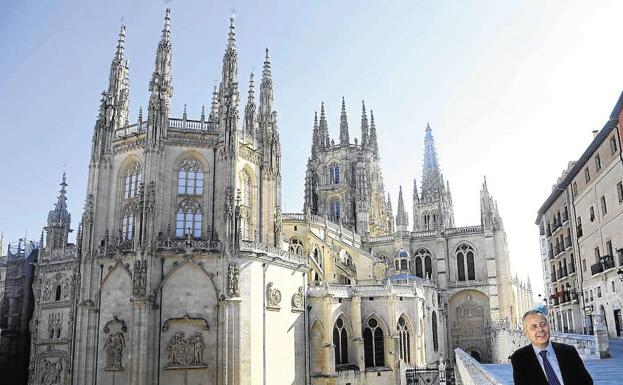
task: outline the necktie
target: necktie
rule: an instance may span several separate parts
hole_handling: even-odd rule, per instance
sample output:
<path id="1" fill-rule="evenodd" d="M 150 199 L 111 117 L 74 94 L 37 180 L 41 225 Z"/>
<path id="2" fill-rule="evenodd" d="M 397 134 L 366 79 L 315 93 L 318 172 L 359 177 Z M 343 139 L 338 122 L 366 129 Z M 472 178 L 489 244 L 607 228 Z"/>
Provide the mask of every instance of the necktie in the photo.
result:
<path id="1" fill-rule="evenodd" d="M 546 375 L 549 385 L 560 385 L 560 383 L 556 374 L 548 360 L 546 356 L 548 351 L 544 350 L 539 352 L 539 354 L 542 358 L 545 371 Z"/>

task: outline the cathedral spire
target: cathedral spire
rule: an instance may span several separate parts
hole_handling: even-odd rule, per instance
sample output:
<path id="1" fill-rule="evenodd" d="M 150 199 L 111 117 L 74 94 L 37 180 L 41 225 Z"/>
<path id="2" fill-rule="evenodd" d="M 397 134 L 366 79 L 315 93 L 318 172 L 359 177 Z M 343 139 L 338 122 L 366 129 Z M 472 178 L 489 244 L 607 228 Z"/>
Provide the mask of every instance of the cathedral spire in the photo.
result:
<path id="1" fill-rule="evenodd" d="M 236 47 L 234 15 L 230 20 L 227 44 L 223 58 L 222 77 L 219 92 L 219 120 L 219 129 L 226 147 L 229 151 L 233 152 L 237 151 L 236 139 L 235 139 L 238 128 L 239 120 L 239 104 L 240 96 L 238 86 L 238 68 Z"/>
<path id="2" fill-rule="evenodd" d="M 361 128 L 361 142 L 362 148 L 366 147 L 368 143 L 369 139 L 369 129 L 368 122 L 365 105 L 365 101 L 362 100 L 362 107 Z"/>
<path id="3" fill-rule="evenodd" d="M 328 126 L 325 113 L 324 102 L 321 102 L 321 106 L 320 119 L 319 127 L 320 145 L 321 149 L 330 146 L 330 140 L 329 135 Z"/>
<path id="4" fill-rule="evenodd" d="M 172 70 L 171 66 L 172 56 L 170 15 L 171 10 L 167 8 L 165 14 L 164 24 L 160 41 L 157 50 L 155 64 L 155 68 L 149 85 L 149 89 L 151 94 L 148 109 L 148 141 L 153 145 L 161 145 L 167 135 L 168 121 L 170 110 L 170 99 L 173 93 L 172 80 Z"/>
<path id="5" fill-rule="evenodd" d="M 397 209 L 396 220 L 397 231 L 407 231 L 408 223 L 408 217 L 404 207 L 404 204 L 402 192 L 402 188 L 400 185 L 399 190 Z"/>
<path id="6" fill-rule="evenodd" d="M 254 75 L 251 71 L 249 82 L 248 99 L 247 104 L 245 108 L 245 134 L 252 138 L 255 134 L 256 128 L 256 107 L 254 95 Z"/>
<path id="7" fill-rule="evenodd" d="M 370 114 L 370 128 L 369 145 L 375 155 L 378 155 L 378 151 L 377 134 L 374 118 L 373 112 L 371 109 Z"/>
<path id="8" fill-rule="evenodd" d="M 62 180 L 60 184 L 61 188 L 54 209 L 49 212 L 47 221 L 47 225 L 45 228 L 47 235 L 47 249 L 59 249 L 64 247 L 67 243 L 68 235 L 71 231 L 70 227 L 71 217 L 67 209 L 66 186 L 67 188 L 66 178 L 66 174 L 63 172 Z"/>
<path id="9" fill-rule="evenodd" d="M 113 113 L 108 115 L 113 119 L 106 124 L 111 131 L 123 127 L 128 123 L 129 115 L 129 76 L 128 61 L 125 56 L 125 25 L 121 25 L 118 37 L 118 41 L 115 54 L 110 67 L 109 81 L 107 93 L 107 108 L 111 108 Z"/>
<path id="10" fill-rule="evenodd" d="M 264 119 L 269 121 L 273 111 L 272 109 L 273 101 L 273 86 L 272 81 L 271 66 L 268 47 L 265 51 L 265 57 L 263 67 L 262 78 L 260 88 L 260 113 Z"/>
<path id="11" fill-rule="evenodd" d="M 421 198 L 424 202 L 429 203 L 434 202 L 440 199 L 440 191 L 443 187 L 441 175 L 438 163 L 438 159 L 431 128 L 428 122 L 425 132 L 424 164 L 423 164 Z"/>
<path id="12" fill-rule="evenodd" d="M 349 143 L 349 138 L 348 125 L 345 101 L 344 97 L 342 97 L 341 109 L 340 124 L 340 145 L 348 145 Z"/>
<path id="13" fill-rule="evenodd" d="M 313 132 L 312 137 L 312 156 L 316 154 L 318 152 L 320 145 L 320 137 L 319 133 L 318 116 L 317 111 L 315 111 L 314 116 Z"/>

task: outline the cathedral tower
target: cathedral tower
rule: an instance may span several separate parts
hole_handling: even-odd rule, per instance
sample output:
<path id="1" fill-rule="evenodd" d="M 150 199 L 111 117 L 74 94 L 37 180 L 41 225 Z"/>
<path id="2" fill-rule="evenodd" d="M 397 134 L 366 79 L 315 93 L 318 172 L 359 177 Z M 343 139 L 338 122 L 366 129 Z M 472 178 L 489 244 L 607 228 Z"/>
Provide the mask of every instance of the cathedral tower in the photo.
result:
<path id="1" fill-rule="evenodd" d="M 344 98 L 342 97 L 340 115 L 340 133 L 338 145 L 329 138 L 328 125 L 323 102 L 320 107 L 320 120 L 315 112 L 313 125 L 311 154 L 307 165 L 304 210 L 314 215 L 324 216 L 334 223 L 339 223 L 363 236 L 376 236 L 388 234 L 392 231 L 393 218 L 391 212 L 387 210 L 378 150 L 376 127 L 372 110 L 369 121 L 365 103 L 362 101 L 361 114 L 361 143 L 355 138 L 354 143 L 350 142 L 347 108 Z"/>
<path id="2" fill-rule="evenodd" d="M 425 131 L 424 156 L 421 187 L 421 194 L 418 193 L 416 181 L 414 179 L 413 202 L 413 231 L 424 231 L 454 227 L 454 219 L 452 199 L 449 187 L 449 183 L 445 183 L 439 165 L 431 127 L 428 123 Z"/>

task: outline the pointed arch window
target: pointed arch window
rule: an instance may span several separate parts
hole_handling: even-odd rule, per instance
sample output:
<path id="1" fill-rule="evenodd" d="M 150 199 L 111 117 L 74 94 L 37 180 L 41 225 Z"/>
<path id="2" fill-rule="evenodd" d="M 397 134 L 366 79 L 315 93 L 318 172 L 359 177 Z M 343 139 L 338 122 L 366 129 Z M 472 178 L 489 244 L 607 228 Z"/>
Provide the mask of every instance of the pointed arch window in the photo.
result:
<path id="1" fill-rule="evenodd" d="M 316 263 L 321 269 L 323 268 L 322 255 L 318 248 L 314 248 L 313 255 L 313 257 Z"/>
<path id="2" fill-rule="evenodd" d="M 297 238 L 292 238 L 290 241 L 290 245 L 289 249 L 290 253 L 298 255 L 303 255 L 303 246 L 301 241 Z"/>
<path id="3" fill-rule="evenodd" d="M 121 238 L 124 240 L 132 240 L 133 238 L 135 227 L 135 218 L 136 206 L 130 204 L 125 210 L 123 215 L 121 219 Z"/>
<path id="4" fill-rule="evenodd" d="M 466 244 L 463 244 L 458 247 L 456 252 L 458 280 L 460 281 L 471 280 L 475 280 L 475 253 L 472 247 Z"/>
<path id="5" fill-rule="evenodd" d="M 416 251 L 415 255 L 416 261 L 416 276 L 422 278 L 432 277 L 432 263 L 431 254 L 426 248 L 421 248 Z"/>
<path id="6" fill-rule="evenodd" d="M 347 331 L 345 328 L 344 322 L 342 318 L 337 318 L 333 331 L 333 344 L 335 348 L 335 366 L 348 364 L 348 338 Z"/>
<path id="7" fill-rule="evenodd" d="M 189 234 L 195 238 L 201 238 L 202 224 L 202 212 L 198 203 L 191 199 L 183 200 L 178 207 L 176 218 L 176 237 L 182 237 Z"/>
<path id="8" fill-rule="evenodd" d="M 384 338 L 383 331 L 378 322 L 375 318 L 369 318 L 363 332 L 364 344 L 365 367 L 376 367 L 385 366 L 384 355 Z"/>
<path id="9" fill-rule="evenodd" d="M 406 321 L 404 316 L 401 316 L 398 321 L 397 327 L 399 336 L 400 347 L 400 359 L 406 363 L 409 364 L 411 361 L 410 335 L 408 325 Z"/>
<path id="10" fill-rule="evenodd" d="M 134 198 L 138 193 L 139 185 L 141 181 L 141 167 L 138 162 L 134 162 L 127 168 L 124 177 L 124 199 Z"/>
<path id="11" fill-rule="evenodd" d="M 432 313 L 431 321 L 432 327 L 433 347 L 435 352 L 439 351 L 438 332 L 438 328 L 436 312 L 434 310 Z"/>
<path id="12" fill-rule="evenodd" d="M 333 201 L 331 202 L 330 203 L 330 220 L 334 222 L 339 222 L 340 218 L 340 210 L 341 212 L 340 206 L 340 202 L 338 201 Z"/>
<path id="13" fill-rule="evenodd" d="M 178 194 L 191 195 L 203 195 L 203 172 L 202 167 L 199 161 L 195 159 L 190 158 L 185 160 L 180 164 L 180 168 L 178 172 Z"/>
<path id="14" fill-rule="evenodd" d="M 329 168 L 329 183 L 332 184 L 339 184 L 340 182 L 340 169 L 339 165 L 335 164 L 337 165 L 331 165 Z"/>

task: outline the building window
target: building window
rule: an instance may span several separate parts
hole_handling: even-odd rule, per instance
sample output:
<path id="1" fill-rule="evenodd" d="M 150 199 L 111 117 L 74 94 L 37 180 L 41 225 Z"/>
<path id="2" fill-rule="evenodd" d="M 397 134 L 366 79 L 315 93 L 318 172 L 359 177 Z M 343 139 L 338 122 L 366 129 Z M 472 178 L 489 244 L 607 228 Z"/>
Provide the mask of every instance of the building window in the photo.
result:
<path id="1" fill-rule="evenodd" d="M 127 170 L 124 176 L 124 199 L 128 199 L 136 196 L 138 192 L 138 188 L 141 181 L 141 168 L 139 162 L 134 162 Z"/>
<path id="2" fill-rule="evenodd" d="M 203 171 L 200 163 L 195 159 L 186 159 L 181 164 L 178 173 L 178 194 L 191 195 L 199 195 L 203 194 Z"/>
<path id="3" fill-rule="evenodd" d="M 329 183 L 332 184 L 339 184 L 340 182 L 340 170 L 339 165 L 333 165 L 329 167 Z"/>
<path id="4" fill-rule="evenodd" d="M 603 196 L 600 198 L 601 204 L 602 215 L 604 216 L 606 215 L 608 211 L 607 210 L 607 205 L 605 196 Z"/>
<path id="5" fill-rule="evenodd" d="M 601 293 L 601 288 L 599 285 L 596 290 L 597 292 L 597 298 L 601 298 L 602 294 Z"/>
<path id="6" fill-rule="evenodd" d="M 292 238 L 290 241 L 290 245 L 289 249 L 290 253 L 298 255 L 303 255 L 303 246 L 301 241 L 297 238 Z"/>
<path id="7" fill-rule="evenodd" d="M 572 190 L 574 198 L 576 195 L 577 197 L 578 191 L 577 186 L 577 182 L 574 181 L 572 184 Z"/>
<path id="8" fill-rule="evenodd" d="M 136 207 L 131 205 L 125 208 L 126 209 L 122 217 L 121 224 L 121 238 L 124 240 L 129 240 L 133 239 L 134 232 L 135 226 L 135 217 Z"/>
<path id="9" fill-rule="evenodd" d="M 594 158 L 596 170 L 599 171 L 602 167 L 601 159 L 600 158 L 599 154 L 597 154 L 595 158 Z"/>
<path id="10" fill-rule="evenodd" d="M 614 154 L 618 149 L 617 141 L 615 136 L 612 136 L 610 139 L 610 145 L 611 153 Z"/>
<path id="11" fill-rule="evenodd" d="M 606 251 L 607 255 L 612 256 L 614 256 L 613 248 L 611 240 L 610 240 L 606 242 Z"/>
<path id="12" fill-rule="evenodd" d="M 596 263 L 599 263 L 600 261 L 600 251 L 598 247 L 597 246 L 594 250 L 595 260 Z"/>
<path id="13" fill-rule="evenodd" d="M 617 185 L 617 189 L 618 199 L 619 203 L 623 203 L 623 182 L 619 182 Z"/>
<path id="14" fill-rule="evenodd" d="M 398 321 L 397 327 L 399 335 L 400 349 L 400 359 L 408 364 L 411 362 L 410 349 L 410 335 L 409 331 L 408 326 L 404 317 L 405 316 L 401 316 Z"/>
<path id="15" fill-rule="evenodd" d="M 615 281 L 613 281 L 615 280 L 611 281 L 611 287 L 612 293 L 616 293 Z"/>
<path id="16" fill-rule="evenodd" d="M 577 237 L 579 238 L 583 236 L 582 224 L 581 217 L 577 217 L 577 225 L 576 229 Z"/>
<path id="17" fill-rule="evenodd" d="M 415 254 L 416 268 L 415 275 L 421 278 L 426 278 L 430 276 L 432 277 L 432 261 L 430 252 L 424 248 L 419 248 Z"/>
<path id="18" fill-rule="evenodd" d="M 384 340 L 383 331 L 378 322 L 375 318 L 370 318 L 363 332 L 364 344 L 365 367 L 380 367 L 385 365 L 384 358 Z"/>
<path id="19" fill-rule="evenodd" d="M 584 172 L 585 176 L 585 182 L 588 183 L 590 182 L 590 171 L 588 167 L 587 167 Z"/>
<path id="20" fill-rule="evenodd" d="M 457 263 L 458 281 L 465 281 L 465 272 L 464 257 L 463 253 L 457 253 L 456 258 L 457 256 Z"/>
<path id="21" fill-rule="evenodd" d="M 182 237 L 186 235 L 191 235 L 195 238 L 201 238 L 202 222 L 202 212 L 198 203 L 191 199 L 185 199 L 178 207 L 176 219 L 176 237 Z"/>
<path id="22" fill-rule="evenodd" d="M 432 327 L 433 347 L 435 352 L 439 351 L 438 333 L 438 329 L 436 312 L 434 310 L 432 313 L 431 321 Z"/>
<path id="23" fill-rule="evenodd" d="M 348 339 L 347 332 L 344 326 L 344 321 L 339 317 L 336 321 L 333 331 L 333 344 L 335 348 L 335 365 L 343 365 L 348 364 Z"/>
<path id="24" fill-rule="evenodd" d="M 60 301 L 61 297 L 61 286 L 59 285 L 57 285 L 55 291 L 55 301 Z"/>
<path id="25" fill-rule="evenodd" d="M 583 272 L 587 272 L 587 268 L 586 259 L 582 259 L 582 268 Z"/>
<path id="26" fill-rule="evenodd" d="M 332 201 L 330 204 L 330 220 L 334 222 L 339 222 L 340 218 L 340 203 L 337 201 Z"/>
<path id="27" fill-rule="evenodd" d="M 595 215 L 594 208 L 592 205 L 589 209 L 589 218 L 592 223 L 595 219 Z"/>
<path id="28" fill-rule="evenodd" d="M 456 252 L 458 273 L 459 281 L 464 281 L 467 275 L 467 280 L 475 280 L 475 262 L 474 260 L 475 256 L 473 248 L 470 245 L 463 244 L 458 247 Z M 465 274 L 465 258 L 467 263 L 467 274 Z"/>

